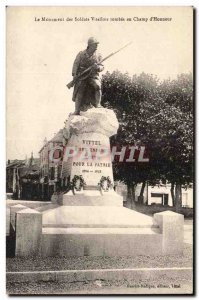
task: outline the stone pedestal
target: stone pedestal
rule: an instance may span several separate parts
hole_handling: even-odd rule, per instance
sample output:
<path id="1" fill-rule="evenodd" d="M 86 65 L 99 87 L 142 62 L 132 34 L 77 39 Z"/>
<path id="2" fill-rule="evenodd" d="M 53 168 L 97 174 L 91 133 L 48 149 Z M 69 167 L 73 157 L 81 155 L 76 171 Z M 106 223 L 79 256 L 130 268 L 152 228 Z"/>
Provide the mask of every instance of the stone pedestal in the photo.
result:
<path id="1" fill-rule="evenodd" d="M 104 257 L 146 255 L 161 255 L 162 236 L 159 232 L 159 227 L 154 225 L 151 217 L 145 215 L 120 206 L 93 205 L 87 206 L 68 206 L 64 205 L 44 213 L 43 218 L 42 245 L 42 256 L 62 256 L 66 257 L 83 256 L 100 256 Z"/>
<path id="2" fill-rule="evenodd" d="M 52 197 L 52 202 L 59 205 L 53 204 L 45 209 L 24 209 L 16 212 L 16 256 L 34 256 L 38 255 L 49 256 L 105 256 L 117 256 L 152 255 L 181 255 L 183 250 L 183 216 L 169 211 L 155 214 L 153 218 L 123 207 L 123 198 L 115 193 L 113 187 L 113 176 L 109 137 L 117 133 L 118 121 L 113 111 L 105 108 L 94 108 L 84 112 L 79 116 L 71 115 L 67 124 L 70 134 L 70 138 L 66 148 L 63 161 L 62 178 L 70 180 L 71 190 L 66 194 Z M 19 208 L 13 208 L 13 213 Z M 14 222 L 14 216 L 11 221 Z"/>
<path id="3" fill-rule="evenodd" d="M 41 244 L 42 232 L 42 214 L 37 211 L 33 209 L 27 208 L 16 213 L 16 244 L 15 255 L 18 256 L 35 256 L 40 255 Z"/>
<path id="4" fill-rule="evenodd" d="M 162 250 L 163 254 L 181 255 L 183 252 L 183 234 L 184 216 L 180 214 L 170 211 L 167 211 L 163 212 L 154 214 L 154 222 L 159 226 L 161 234 L 162 234 Z"/>
<path id="5" fill-rule="evenodd" d="M 71 189 L 67 194 L 52 197 L 52 202 L 61 205 L 42 210 L 24 209 L 16 212 L 16 256 L 32 256 L 36 255 L 53 256 L 117 256 L 150 255 L 181 255 L 183 250 L 183 216 L 169 211 L 155 214 L 154 219 L 123 207 L 123 198 L 115 193 L 113 187 L 114 186 L 111 155 L 109 138 L 116 133 L 119 125 L 115 113 L 111 110 L 103 108 L 92 108 L 85 112 L 81 112 L 81 116 L 71 115 L 67 123 L 70 138 L 66 147 L 63 160 L 62 178 L 70 179 Z M 19 208 L 14 207 L 13 213 Z M 14 222 L 14 216 L 11 221 Z"/>
<path id="6" fill-rule="evenodd" d="M 92 108 L 85 112 L 81 112 L 81 116 L 71 115 L 67 123 L 70 133 L 70 138 L 66 147 L 64 158 L 64 167 L 62 176 L 66 177 L 70 176 L 70 181 L 72 181 L 75 176 L 82 176 L 85 183 L 85 189 L 93 189 L 93 187 L 99 187 L 102 177 L 107 178 L 108 176 L 113 186 L 113 177 L 109 138 L 116 133 L 119 125 L 115 114 L 112 110 L 103 108 Z"/>

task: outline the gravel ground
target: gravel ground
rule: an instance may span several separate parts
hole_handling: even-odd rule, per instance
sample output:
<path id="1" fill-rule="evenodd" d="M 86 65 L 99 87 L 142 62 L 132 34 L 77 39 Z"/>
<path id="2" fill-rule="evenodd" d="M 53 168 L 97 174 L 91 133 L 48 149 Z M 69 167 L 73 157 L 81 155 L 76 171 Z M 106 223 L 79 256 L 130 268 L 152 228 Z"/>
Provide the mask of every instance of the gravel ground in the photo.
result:
<path id="1" fill-rule="evenodd" d="M 192 293 L 192 281 L 188 278 L 173 278 L 165 275 L 159 278 L 158 282 L 152 279 L 148 280 L 141 280 L 133 281 L 124 279 L 119 281 L 107 281 L 99 280 L 68 283 L 62 282 L 49 282 L 27 283 L 7 283 L 7 294 L 32 294 L 36 295 L 53 294 L 115 294 L 149 294 L 153 293 L 158 294 L 167 293 L 165 294 L 182 293 Z"/>
<path id="2" fill-rule="evenodd" d="M 184 251 L 183 255 L 179 256 L 151 256 L 119 257 L 121 258 L 115 257 L 110 258 L 106 257 L 72 257 L 68 258 L 64 257 L 50 257 L 44 258 L 40 257 L 34 258 L 24 258 L 10 257 L 6 259 L 6 263 L 7 271 L 21 271 L 60 270 L 96 269 L 123 268 L 131 268 L 168 267 L 192 267 L 192 246 L 189 244 L 184 244 Z"/>
<path id="3" fill-rule="evenodd" d="M 158 279 L 158 282 L 151 278 L 149 280 L 133 281 L 129 280 L 113 281 L 107 281 L 101 280 L 77 282 L 70 283 L 62 282 L 43 282 L 43 281 L 35 283 L 7 283 L 7 293 L 11 295 L 58 295 L 62 294 L 68 295 L 72 294 L 81 295 L 90 295 L 94 294 L 98 295 L 129 294 L 140 294 L 144 295 L 151 294 L 192 294 L 192 282 L 191 278 L 185 276 L 181 276 L 173 278 L 167 274 Z M 78 257 L 80 258 L 73 257 L 69 258 L 63 257 L 50 257 L 44 258 L 40 257 L 34 258 L 22 258 L 10 257 L 6 259 L 7 265 L 7 271 L 24 271 L 67 270 L 90 269 L 132 268 L 163 267 L 192 267 L 192 253 L 191 236 L 189 232 L 188 243 L 184 243 L 184 250 L 182 256 L 149 256 L 123 257 L 114 257 L 110 258 L 106 257 Z"/>

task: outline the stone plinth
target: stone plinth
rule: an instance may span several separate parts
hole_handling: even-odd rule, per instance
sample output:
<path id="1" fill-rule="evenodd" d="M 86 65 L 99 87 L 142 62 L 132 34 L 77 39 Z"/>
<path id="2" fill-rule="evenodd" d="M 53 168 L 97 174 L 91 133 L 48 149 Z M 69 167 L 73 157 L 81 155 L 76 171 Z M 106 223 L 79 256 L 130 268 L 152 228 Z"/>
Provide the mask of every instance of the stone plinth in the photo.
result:
<path id="1" fill-rule="evenodd" d="M 161 236 L 155 229 L 147 228 L 43 228 L 42 237 L 42 256 L 60 256 L 69 257 L 90 256 L 113 257 L 144 255 L 160 255 L 161 251 Z"/>
<path id="2" fill-rule="evenodd" d="M 117 133 L 119 125 L 115 114 L 112 110 L 103 108 L 92 108 L 85 112 L 81 112 L 81 116 L 71 115 L 67 123 L 70 133 L 70 138 L 65 150 L 63 171 L 65 177 L 70 176 L 71 181 L 75 175 L 82 176 L 87 186 L 98 186 L 102 177 L 109 177 L 113 184 L 112 160 L 111 158 L 109 137 Z"/>
<path id="3" fill-rule="evenodd" d="M 163 254 L 181 255 L 183 252 L 183 234 L 184 216 L 180 214 L 170 211 L 167 211 L 163 212 L 154 214 L 154 221 L 160 228 L 160 229 L 162 236 L 162 250 Z"/>
<path id="4" fill-rule="evenodd" d="M 65 227 L 69 228 L 72 227 L 79 228 L 77 227 L 90 228 L 105 228 L 103 227 L 112 228 L 158 228 L 158 226 L 153 224 L 153 219 L 150 217 L 123 207 L 117 206 L 79 206 L 61 206 L 54 209 L 43 212 L 43 227 L 59 227 L 63 228 Z"/>
<path id="5" fill-rule="evenodd" d="M 111 257 L 116 256 L 125 256 L 146 255 L 146 253 L 153 255 L 160 255 L 162 250 L 162 235 L 160 234 L 158 226 L 155 226 L 151 217 L 145 215 L 128 209 L 123 207 L 111 206 L 62 206 L 53 210 L 43 213 L 42 246 L 42 255 L 47 256 L 107 256 Z"/>
<path id="6" fill-rule="evenodd" d="M 36 256 L 40 254 L 41 243 L 42 227 L 42 214 L 33 209 L 28 208 L 20 211 L 16 213 L 16 246 L 15 255 L 18 256 Z"/>

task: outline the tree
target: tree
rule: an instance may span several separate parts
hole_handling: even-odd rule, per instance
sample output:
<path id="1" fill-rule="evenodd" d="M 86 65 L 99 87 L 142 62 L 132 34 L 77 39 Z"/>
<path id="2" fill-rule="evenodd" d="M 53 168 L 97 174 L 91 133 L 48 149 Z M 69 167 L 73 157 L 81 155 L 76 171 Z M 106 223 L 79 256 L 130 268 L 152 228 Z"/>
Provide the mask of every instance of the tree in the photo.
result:
<path id="1" fill-rule="evenodd" d="M 145 145 L 146 136 L 144 131 L 142 122 L 143 120 L 141 109 L 143 101 L 151 101 L 153 97 L 156 97 L 158 82 L 157 78 L 143 73 L 139 76 L 134 75 L 132 79 L 128 74 L 123 74 L 118 71 L 111 73 L 106 73 L 103 78 L 103 93 L 102 104 L 107 107 L 112 109 L 116 112 L 120 125 L 117 135 L 111 138 L 111 146 L 116 145 L 120 146 L 125 145 L 129 146 L 134 145 L 140 146 L 141 145 Z M 121 163 L 115 162 L 113 165 L 115 179 L 122 181 L 127 185 L 128 193 L 128 197 L 127 201 L 131 200 L 130 206 L 134 206 L 135 194 L 135 188 L 138 183 L 144 182 L 148 179 L 148 175 L 150 171 L 149 165 L 145 163 Z"/>
<path id="2" fill-rule="evenodd" d="M 147 149 L 150 159 L 149 163 L 123 163 L 114 162 L 113 167 L 115 178 L 120 180 L 127 184 L 128 192 L 128 198 L 132 200 L 131 207 L 135 199 L 135 187 L 137 183 L 142 183 L 142 187 L 140 195 L 141 201 L 146 181 L 153 184 L 159 180 L 168 180 L 172 186 L 173 203 L 178 207 L 181 200 L 179 196 L 182 185 L 189 184 L 192 180 L 193 172 L 192 168 L 193 164 L 193 116 L 192 93 L 192 79 L 190 75 L 181 74 L 176 80 L 168 80 L 160 83 L 156 76 L 145 74 L 135 75 L 131 78 L 128 74 L 123 74 L 118 71 L 116 71 L 111 74 L 107 72 L 104 76 L 102 81 L 103 93 L 102 104 L 107 107 L 112 109 L 116 112 L 120 125 L 117 135 L 111 138 L 111 145 L 145 145 Z M 177 192 L 174 193 L 174 186 Z"/>
<path id="3" fill-rule="evenodd" d="M 169 114 L 172 116 L 172 121 L 170 121 L 170 125 L 172 123 L 175 130 L 173 130 L 173 138 L 168 149 L 167 158 L 172 162 L 170 170 L 167 170 L 167 177 L 171 184 L 171 190 L 173 201 L 176 207 L 176 210 L 179 211 L 182 203 L 181 197 L 182 193 L 181 189 L 182 185 L 186 187 L 192 182 L 193 178 L 193 83 L 192 74 L 181 74 L 174 80 L 165 80 L 160 86 L 160 91 L 161 95 L 165 97 L 165 102 L 172 107 L 172 113 Z M 174 191 L 174 186 L 175 188 L 175 194 Z"/>

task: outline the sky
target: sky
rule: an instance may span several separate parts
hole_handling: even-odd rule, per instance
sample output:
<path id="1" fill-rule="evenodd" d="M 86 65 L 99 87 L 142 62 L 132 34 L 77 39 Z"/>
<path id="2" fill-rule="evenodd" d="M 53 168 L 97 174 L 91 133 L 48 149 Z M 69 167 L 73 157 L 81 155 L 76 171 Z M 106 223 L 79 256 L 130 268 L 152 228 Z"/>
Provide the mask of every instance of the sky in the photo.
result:
<path id="1" fill-rule="evenodd" d="M 74 59 L 78 52 L 86 48 L 88 38 L 93 35 L 100 41 L 99 50 L 103 57 L 115 51 L 132 40 L 131 45 L 105 62 L 105 71 L 113 72 L 116 68 L 122 72 L 127 72 L 131 75 L 143 72 L 156 75 L 162 80 L 168 78 L 175 78 L 178 74 L 192 72 L 193 46 L 192 11 L 191 7 L 156 7 L 151 8 L 135 7 L 78 8 L 66 7 L 8 7 L 6 19 L 6 65 L 6 87 L 7 159 L 25 159 L 26 154 L 29 158 L 32 150 L 35 157 L 38 157 L 38 152 L 42 146 L 44 138 L 50 139 L 62 127 L 69 113 L 74 111 L 74 104 L 72 100 L 72 89 L 68 90 L 65 85 L 73 78 L 71 72 Z M 73 18 L 73 21 L 41 21 L 41 17 L 50 18 Z M 172 18 L 172 21 L 150 21 L 150 17 L 167 18 Z M 108 18 L 109 21 L 91 21 L 91 17 Z M 126 18 L 124 21 L 110 21 L 112 17 Z M 74 21 L 75 17 L 80 18 L 89 18 L 89 21 Z M 142 21 L 136 21 L 136 18 L 142 18 Z M 132 21 L 125 21 L 130 17 Z"/>

